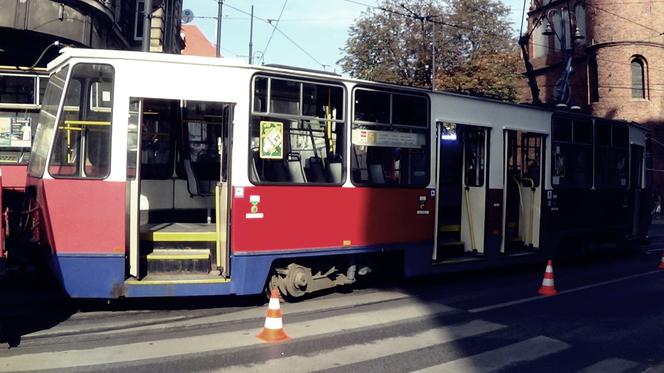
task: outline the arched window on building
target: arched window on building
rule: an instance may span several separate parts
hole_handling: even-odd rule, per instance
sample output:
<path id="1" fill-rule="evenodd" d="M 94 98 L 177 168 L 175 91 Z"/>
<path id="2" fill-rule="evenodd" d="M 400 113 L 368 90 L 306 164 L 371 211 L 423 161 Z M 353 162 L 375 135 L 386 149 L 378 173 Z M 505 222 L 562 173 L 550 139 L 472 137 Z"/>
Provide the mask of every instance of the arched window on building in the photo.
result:
<path id="1" fill-rule="evenodd" d="M 532 35 L 534 36 L 532 52 L 533 58 L 536 58 L 546 56 L 548 52 L 548 36 L 543 35 L 544 27 L 543 23 L 539 23 L 535 28 Z"/>
<path id="2" fill-rule="evenodd" d="M 647 99 L 646 63 L 642 56 L 636 56 L 632 58 L 630 66 L 631 66 L 631 97 L 634 99 Z"/>

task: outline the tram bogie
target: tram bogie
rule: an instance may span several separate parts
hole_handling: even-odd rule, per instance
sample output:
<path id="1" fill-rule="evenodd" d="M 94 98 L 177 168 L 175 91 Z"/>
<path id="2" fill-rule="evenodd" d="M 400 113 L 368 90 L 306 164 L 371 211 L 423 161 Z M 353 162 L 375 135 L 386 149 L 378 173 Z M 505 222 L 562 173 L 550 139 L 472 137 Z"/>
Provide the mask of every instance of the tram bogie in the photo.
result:
<path id="1" fill-rule="evenodd" d="M 123 52 L 67 49 L 49 67 L 52 77 L 40 119 L 29 168 L 30 197 L 26 205 L 33 240 L 39 240 L 51 259 L 52 266 L 70 296 L 96 298 L 241 294 L 255 294 L 274 287 L 291 300 L 324 289 L 353 284 L 367 274 L 386 265 L 391 274 L 412 276 L 538 260 L 555 256 L 568 241 L 590 241 L 611 231 L 611 243 L 641 237 L 647 224 L 643 209 L 647 194 L 644 165 L 647 130 L 632 124 L 477 98 L 342 78 L 327 74 L 274 67 L 257 67 L 216 59 Z"/>

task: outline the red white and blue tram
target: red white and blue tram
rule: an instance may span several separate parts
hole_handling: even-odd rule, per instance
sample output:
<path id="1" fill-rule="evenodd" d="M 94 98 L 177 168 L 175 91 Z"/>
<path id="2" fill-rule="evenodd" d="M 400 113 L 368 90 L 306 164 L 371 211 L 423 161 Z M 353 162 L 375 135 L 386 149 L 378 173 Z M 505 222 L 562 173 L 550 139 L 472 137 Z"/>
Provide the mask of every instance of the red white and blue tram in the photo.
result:
<path id="1" fill-rule="evenodd" d="M 50 75 L 30 160 L 24 228 L 41 247 L 71 297 L 103 298 L 240 294 L 256 294 L 271 286 L 294 298 L 325 288 L 352 283 L 380 262 L 411 276 L 548 258 L 566 249 L 596 246 L 608 242 L 624 244 L 640 239 L 647 228 L 645 157 L 647 129 L 629 123 L 593 118 L 573 113 L 504 103 L 498 101 L 343 78 L 326 73 L 238 63 L 223 59 L 67 48 L 48 67 Z"/>

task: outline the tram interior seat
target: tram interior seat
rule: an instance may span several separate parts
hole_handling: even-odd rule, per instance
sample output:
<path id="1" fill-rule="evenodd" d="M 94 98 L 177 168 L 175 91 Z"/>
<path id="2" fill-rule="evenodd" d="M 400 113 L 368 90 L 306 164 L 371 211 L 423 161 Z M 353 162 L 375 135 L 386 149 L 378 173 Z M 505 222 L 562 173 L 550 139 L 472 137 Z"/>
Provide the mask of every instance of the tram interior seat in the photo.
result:
<path id="1" fill-rule="evenodd" d="M 290 175 L 290 181 L 297 183 L 306 183 L 307 179 L 304 171 L 302 165 L 300 155 L 297 153 L 292 153 L 292 152 L 287 155 L 288 170 Z"/>
<path id="2" fill-rule="evenodd" d="M 368 164 L 370 182 L 374 184 L 385 184 L 385 178 L 382 165 L 380 164 Z"/>
<path id="3" fill-rule="evenodd" d="M 330 158 L 327 165 L 329 176 L 329 181 L 335 184 L 339 184 L 342 182 L 343 174 L 343 170 L 342 161 L 340 156 L 335 156 Z"/>
<path id="4" fill-rule="evenodd" d="M 307 159 L 307 165 L 305 168 L 305 172 L 307 176 L 307 179 L 311 182 L 317 183 L 326 181 L 324 167 L 323 162 L 321 157 L 313 156 Z"/>
<path id="5" fill-rule="evenodd" d="M 199 179 L 194 171 L 190 160 L 186 159 L 183 160 L 183 164 L 187 178 L 188 190 L 192 197 L 203 197 L 211 195 L 213 180 Z"/>

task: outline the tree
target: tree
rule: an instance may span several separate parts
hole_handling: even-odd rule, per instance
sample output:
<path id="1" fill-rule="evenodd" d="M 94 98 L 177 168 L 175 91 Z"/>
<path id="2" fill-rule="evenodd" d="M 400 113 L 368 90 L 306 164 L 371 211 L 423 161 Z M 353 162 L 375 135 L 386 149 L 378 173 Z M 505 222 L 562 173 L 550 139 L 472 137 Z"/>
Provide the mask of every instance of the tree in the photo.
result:
<path id="1" fill-rule="evenodd" d="M 432 55 L 432 33 L 435 21 L 436 65 L 436 88 L 469 93 L 490 95 L 513 101 L 517 95 L 517 81 L 521 78 L 517 71 L 520 64 L 519 53 L 507 17 L 510 9 L 497 0 L 411 0 L 406 4 L 398 0 L 383 0 L 380 6 L 370 8 L 363 13 L 349 31 L 349 36 L 344 49 L 345 55 L 339 62 L 344 70 L 353 77 L 420 87 L 431 87 Z"/>

